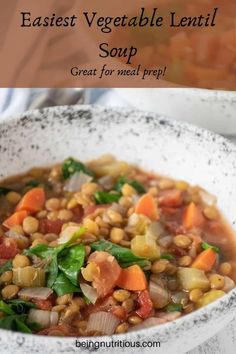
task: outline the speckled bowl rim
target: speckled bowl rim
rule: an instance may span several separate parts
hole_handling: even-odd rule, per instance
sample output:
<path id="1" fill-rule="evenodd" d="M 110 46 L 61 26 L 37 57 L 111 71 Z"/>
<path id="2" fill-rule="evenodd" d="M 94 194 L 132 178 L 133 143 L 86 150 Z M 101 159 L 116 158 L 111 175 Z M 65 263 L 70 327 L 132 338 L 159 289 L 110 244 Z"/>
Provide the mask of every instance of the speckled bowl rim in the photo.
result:
<path id="1" fill-rule="evenodd" d="M 171 333 L 174 333 L 175 338 L 179 338 L 187 330 L 204 323 L 206 324 L 214 319 L 219 319 L 231 309 L 236 302 L 236 288 L 235 288 L 221 298 L 206 306 L 171 322 L 155 326 L 124 334 L 118 334 L 110 336 L 86 337 L 68 337 L 42 336 L 17 332 L 9 330 L 0 329 L 0 334 L 4 335 L 10 332 L 14 337 L 18 335 L 25 336 L 33 339 L 35 343 L 40 341 L 45 337 L 50 344 L 56 343 L 61 345 L 68 344 L 75 340 L 84 341 L 89 339 L 97 342 L 104 341 L 108 342 L 114 340 L 132 340 L 146 337 L 150 339 L 157 335 L 161 338 L 162 342 L 168 342 Z M 159 115 L 155 113 L 135 109 L 123 108 L 116 108 L 104 107 L 96 105 L 77 105 L 73 106 L 60 106 L 42 109 L 38 110 L 28 111 L 18 116 L 10 117 L 8 121 L 4 121 L 0 122 L 0 126 L 5 125 L 15 126 L 19 120 L 28 118 L 32 121 L 37 120 L 37 116 L 46 113 L 48 117 L 55 110 L 63 115 L 64 111 L 74 114 L 80 111 L 89 111 L 92 109 L 97 109 L 104 112 L 111 111 L 118 112 L 126 117 L 134 113 L 138 113 L 149 118 L 157 120 L 160 125 L 163 121 L 172 129 L 182 129 L 189 134 L 203 136 L 205 140 L 214 141 L 224 150 L 229 151 L 236 156 L 236 146 L 224 137 L 205 129 L 200 128 L 185 122 L 173 120 Z M 231 319 L 235 316 L 231 313 Z M 236 309 L 235 314 L 236 317 Z"/>

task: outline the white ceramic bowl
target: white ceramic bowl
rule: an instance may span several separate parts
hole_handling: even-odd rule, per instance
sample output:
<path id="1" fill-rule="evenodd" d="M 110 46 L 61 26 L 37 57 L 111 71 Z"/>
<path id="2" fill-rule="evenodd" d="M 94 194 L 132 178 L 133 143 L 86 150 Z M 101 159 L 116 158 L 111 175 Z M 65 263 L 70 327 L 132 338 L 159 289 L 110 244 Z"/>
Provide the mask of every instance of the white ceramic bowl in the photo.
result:
<path id="1" fill-rule="evenodd" d="M 186 180 L 194 184 L 199 184 L 218 196 L 220 206 L 232 226 L 236 223 L 235 205 L 236 195 L 235 183 L 236 175 L 236 147 L 221 137 L 181 122 L 171 121 L 155 114 L 145 113 L 131 110 L 103 108 L 86 106 L 76 106 L 72 107 L 59 107 L 43 110 L 33 111 L 0 125 L 0 173 L 2 177 L 22 172 L 33 166 L 48 165 L 72 155 L 84 160 L 91 159 L 102 154 L 110 152 L 122 159 L 138 164 L 144 168 L 155 171 L 165 175 Z M 236 316 L 236 289 L 208 306 L 183 317 L 173 322 L 143 330 L 113 337 L 100 337 L 93 339 L 100 342 L 106 340 L 108 345 L 113 340 L 120 340 L 143 343 L 149 341 L 161 341 L 161 348 L 140 348 L 106 349 L 115 353 L 163 353 L 168 354 L 185 352 L 201 343 L 221 329 Z M 4 330 L 0 330 L 0 341 L 1 353 L 21 353 L 28 354 L 37 353 L 52 354 L 86 352 L 84 348 L 76 348 L 75 343 L 76 338 L 49 337 L 29 335 Z M 100 348 L 96 353 L 103 353 L 105 348 Z"/>
<path id="2" fill-rule="evenodd" d="M 116 89 L 121 96 L 130 104 L 135 108 L 147 110 L 180 120 L 186 121 L 201 127 L 223 134 L 236 134 L 236 91 L 225 91 L 201 89 L 165 88 L 150 89 L 146 88 L 129 88 L 127 89 Z"/>

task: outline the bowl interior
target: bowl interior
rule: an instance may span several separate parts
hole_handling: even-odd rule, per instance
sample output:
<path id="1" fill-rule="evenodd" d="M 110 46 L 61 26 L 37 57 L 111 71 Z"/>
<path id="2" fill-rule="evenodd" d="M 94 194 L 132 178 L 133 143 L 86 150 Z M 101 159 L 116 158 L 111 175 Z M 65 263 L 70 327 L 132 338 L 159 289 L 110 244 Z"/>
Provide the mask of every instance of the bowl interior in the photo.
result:
<path id="1" fill-rule="evenodd" d="M 141 166 L 147 170 L 200 185 L 217 196 L 220 207 L 232 226 L 235 227 L 236 219 L 235 209 L 236 191 L 234 187 L 236 172 L 236 150 L 235 146 L 219 136 L 187 124 L 166 119 L 157 115 L 133 110 L 115 109 L 86 106 L 75 106 L 73 107 L 59 107 L 31 112 L 0 125 L 0 178 L 23 172 L 34 166 L 45 166 L 61 161 L 69 156 L 73 156 L 85 161 L 96 157 L 102 154 L 111 153 L 119 158 Z M 150 341 L 154 336 L 162 338 L 164 343 L 162 353 L 174 353 L 177 345 L 181 345 L 183 351 L 195 346 L 218 330 L 231 319 L 236 308 L 235 301 L 236 293 L 234 290 L 232 295 L 228 295 L 208 307 L 180 319 L 169 324 L 143 331 L 142 334 L 131 333 L 122 337 L 141 340 L 149 337 Z M 30 352 L 32 345 L 40 351 L 46 344 L 53 354 L 56 347 L 59 352 L 74 352 L 74 339 L 45 338 L 2 331 L 3 335 L 4 348 L 8 348 L 10 337 L 14 338 L 15 348 L 19 348 L 16 338 L 28 345 L 26 352 Z M 212 327 L 212 317 L 215 321 Z M 189 333 L 185 338 L 184 333 Z"/>

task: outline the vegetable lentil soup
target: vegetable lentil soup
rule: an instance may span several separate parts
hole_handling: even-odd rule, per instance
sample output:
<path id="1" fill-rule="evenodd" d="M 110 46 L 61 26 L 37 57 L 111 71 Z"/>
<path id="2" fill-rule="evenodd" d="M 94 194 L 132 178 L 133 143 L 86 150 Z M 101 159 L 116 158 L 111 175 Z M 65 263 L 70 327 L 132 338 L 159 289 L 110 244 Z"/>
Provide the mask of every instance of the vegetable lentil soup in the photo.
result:
<path id="1" fill-rule="evenodd" d="M 84 164 L 71 157 L 52 168 L 34 168 L 25 174 L 3 180 L 0 189 L 0 283 L 1 289 L 0 312 L 0 328 L 43 335 L 66 336 L 86 336 L 118 334 L 172 321 L 204 306 L 221 297 L 235 287 L 235 246 L 231 232 L 216 206 L 216 198 L 201 188 L 143 171 L 136 167 L 108 155 Z"/>

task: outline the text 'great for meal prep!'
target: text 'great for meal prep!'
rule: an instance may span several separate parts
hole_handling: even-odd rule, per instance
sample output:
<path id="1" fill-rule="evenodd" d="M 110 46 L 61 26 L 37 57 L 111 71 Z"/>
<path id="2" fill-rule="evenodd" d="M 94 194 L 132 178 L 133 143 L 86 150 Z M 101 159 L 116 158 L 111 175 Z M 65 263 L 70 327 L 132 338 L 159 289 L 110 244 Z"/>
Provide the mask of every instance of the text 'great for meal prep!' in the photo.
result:
<path id="1" fill-rule="evenodd" d="M 100 16 L 98 12 L 94 11 L 89 12 L 85 11 L 81 13 L 81 18 L 74 14 L 70 16 L 57 16 L 55 12 L 48 16 L 39 16 L 28 11 L 24 12 L 20 12 L 21 19 L 20 26 L 28 28 L 33 27 L 74 27 L 84 24 L 90 28 L 95 27 L 99 28 L 104 33 L 109 33 L 118 27 L 161 27 L 165 25 L 172 27 L 214 27 L 216 24 L 216 20 L 218 8 L 215 8 L 211 11 L 205 14 L 197 14 L 194 16 L 183 16 L 175 11 L 170 11 L 166 16 L 161 16 L 161 14 L 157 8 L 149 9 L 141 8 L 136 16 L 130 16 L 125 14 L 121 16 Z"/>

